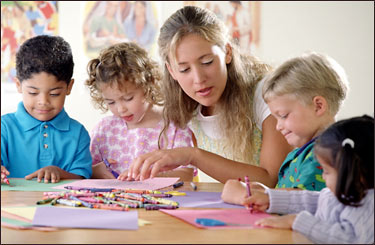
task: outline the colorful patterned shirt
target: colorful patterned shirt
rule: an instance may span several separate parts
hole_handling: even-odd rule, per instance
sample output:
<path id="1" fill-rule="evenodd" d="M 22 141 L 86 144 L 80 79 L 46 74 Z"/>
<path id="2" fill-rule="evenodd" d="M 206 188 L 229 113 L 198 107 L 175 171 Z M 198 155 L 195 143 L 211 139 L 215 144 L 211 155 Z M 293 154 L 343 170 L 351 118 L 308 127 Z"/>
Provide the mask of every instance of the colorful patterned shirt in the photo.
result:
<path id="1" fill-rule="evenodd" d="M 95 126 L 91 133 L 91 140 L 90 149 L 93 160 L 93 165 L 103 161 L 104 158 L 116 160 L 117 164 L 111 164 L 111 169 L 118 173 L 121 173 L 129 168 L 130 165 L 135 158 L 143 154 L 151 152 L 158 149 L 158 138 L 163 126 L 163 121 L 160 121 L 155 128 L 142 128 L 128 129 L 124 120 L 118 117 L 112 115 L 104 118 Z M 192 141 L 192 132 L 188 129 L 180 129 L 171 124 L 167 132 L 168 142 L 168 149 L 179 147 L 193 146 Z M 162 145 L 164 142 L 162 139 Z"/>
<path id="2" fill-rule="evenodd" d="M 306 190 L 320 191 L 322 189 L 326 187 L 325 181 L 322 177 L 322 168 L 315 158 L 313 153 L 314 139 L 303 146 L 303 147 L 296 149 L 289 153 L 280 168 L 278 182 L 275 188 L 298 188 Z"/>

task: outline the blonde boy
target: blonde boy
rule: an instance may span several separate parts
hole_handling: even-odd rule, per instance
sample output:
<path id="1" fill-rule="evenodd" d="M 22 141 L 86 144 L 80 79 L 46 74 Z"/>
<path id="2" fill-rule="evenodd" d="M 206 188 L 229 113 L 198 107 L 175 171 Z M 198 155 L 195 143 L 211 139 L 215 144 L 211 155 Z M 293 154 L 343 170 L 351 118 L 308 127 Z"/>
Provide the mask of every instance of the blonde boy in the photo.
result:
<path id="1" fill-rule="evenodd" d="M 342 67 L 335 61 L 331 58 L 325 55 L 316 53 L 310 53 L 288 60 L 267 77 L 263 89 L 263 97 L 269 107 L 272 114 L 277 120 L 277 130 L 281 132 L 290 145 L 297 148 L 289 153 L 280 168 L 278 182 L 275 188 L 296 188 L 312 190 L 320 190 L 325 187 L 325 183 L 322 177 L 322 168 L 313 156 L 313 148 L 316 137 L 330 125 L 335 122 L 335 117 L 342 103 L 346 96 L 348 88 L 346 75 Z"/>
<path id="2" fill-rule="evenodd" d="M 348 84 L 346 75 L 342 67 L 335 61 L 331 58 L 325 55 L 312 52 L 304 54 L 300 56 L 288 60 L 267 76 L 264 83 L 262 94 L 272 114 L 277 120 L 276 129 L 281 132 L 289 144 L 295 147 L 287 156 L 280 168 L 276 188 L 288 188 L 314 190 L 318 191 L 326 187 L 325 182 L 322 177 L 322 168 L 318 162 L 314 157 L 313 150 L 315 138 L 335 121 L 335 117 L 346 96 L 348 89 Z M 225 184 L 222 195 L 223 200 L 227 202 L 241 204 L 243 198 L 246 194 L 246 188 L 237 181 L 231 180 Z"/>

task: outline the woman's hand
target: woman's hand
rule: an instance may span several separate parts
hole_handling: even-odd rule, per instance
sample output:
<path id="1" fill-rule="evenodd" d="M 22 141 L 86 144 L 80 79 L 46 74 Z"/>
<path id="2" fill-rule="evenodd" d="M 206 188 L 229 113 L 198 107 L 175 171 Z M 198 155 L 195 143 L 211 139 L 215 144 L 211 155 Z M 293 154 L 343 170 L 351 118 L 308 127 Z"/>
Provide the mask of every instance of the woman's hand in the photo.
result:
<path id="1" fill-rule="evenodd" d="M 140 156 L 135 159 L 129 168 L 126 176 L 123 172 L 118 178 L 120 180 L 142 180 L 155 177 L 161 171 L 165 171 L 174 169 L 181 165 L 185 166 L 191 163 L 193 158 L 193 147 L 182 147 L 178 148 L 163 150 L 157 150 Z"/>

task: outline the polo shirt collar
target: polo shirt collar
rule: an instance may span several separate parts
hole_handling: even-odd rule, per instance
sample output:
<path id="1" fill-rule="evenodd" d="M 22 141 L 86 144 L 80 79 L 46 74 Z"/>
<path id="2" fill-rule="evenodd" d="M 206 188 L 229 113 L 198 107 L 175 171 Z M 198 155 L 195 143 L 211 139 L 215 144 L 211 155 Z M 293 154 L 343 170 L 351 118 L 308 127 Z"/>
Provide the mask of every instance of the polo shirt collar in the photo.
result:
<path id="1" fill-rule="evenodd" d="M 28 113 L 25 108 L 23 102 L 19 102 L 17 110 L 15 116 L 25 132 L 36 127 L 45 122 L 36 119 L 29 114 Z M 46 122 L 51 125 L 57 129 L 61 131 L 65 131 L 69 130 L 69 126 L 70 120 L 68 120 L 69 116 L 68 115 L 63 108 L 59 114 L 56 117 L 49 121 Z"/>

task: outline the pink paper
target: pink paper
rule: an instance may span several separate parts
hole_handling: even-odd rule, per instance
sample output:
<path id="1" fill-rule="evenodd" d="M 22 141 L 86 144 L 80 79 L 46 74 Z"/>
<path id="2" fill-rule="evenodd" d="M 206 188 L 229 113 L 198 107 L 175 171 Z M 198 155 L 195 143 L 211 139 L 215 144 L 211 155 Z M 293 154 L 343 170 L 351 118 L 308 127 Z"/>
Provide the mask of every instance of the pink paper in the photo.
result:
<path id="1" fill-rule="evenodd" d="M 247 229 L 256 227 L 257 228 L 262 228 L 254 225 L 256 221 L 263 218 L 269 217 L 272 215 L 265 213 L 252 213 L 248 210 L 240 209 L 219 209 L 191 210 L 186 209 L 182 210 L 172 210 L 162 209 L 158 211 L 160 211 L 173 216 L 193 225 L 199 228 L 210 229 Z M 240 224 L 245 226 L 212 226 L 214 227 L 207 226 L 203 226 L 194 222 L 198 218 L 205 218 L 216 219 L 227 223 Z"/>
<path id="2" fill-rule="evenodd" d="M 177 182 L 179 180 L 178 176 L 177 178 L 156 177 L 151 179 L 147 179 L 143 181 L 123 181 L 115 179 L 90 179 L 80 180 L 66 184 L 60 185 L 52 188 L 56 189 L 60 189 L 67 190 L 63 187 L 70 186 L 82 188 L 105 188 L 128 189 L 151 190 L 156 190 L 170 186 Z"/>

